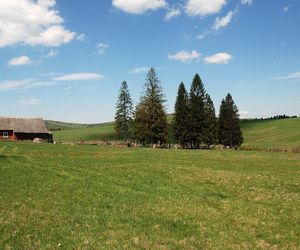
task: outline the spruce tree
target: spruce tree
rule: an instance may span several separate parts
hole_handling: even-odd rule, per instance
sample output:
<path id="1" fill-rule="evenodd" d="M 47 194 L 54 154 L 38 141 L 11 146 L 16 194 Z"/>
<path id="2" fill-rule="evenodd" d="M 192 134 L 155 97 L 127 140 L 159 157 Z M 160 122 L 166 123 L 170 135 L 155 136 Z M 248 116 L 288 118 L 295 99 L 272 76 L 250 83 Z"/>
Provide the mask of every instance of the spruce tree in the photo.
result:
<path id="1" fill-rule="evenodd" d="M 228 93 L 225 99 L 223 99 L 220 107 L 220 111 L 218 125 L 219 129 L 218 133 L 219 141 L 222 145 L 227 146 L 231 148 L 236 148 L 240 146 L 243 142 L 243 137 L 240 125 L 240 121 L 238 111 L 238 109 L 232 98 L 232 96 Z"/>
<path id="2" fill-rule="evenodd" d="M 115 130 L 118 138 L 126 141 L 130 138 L 130 134 L 133 116 L 133 109 L 132 100 L 129 91 L 128 86 L 126 81 L 124 81 L 121 85 L 120 89 L 116 106 L 115 123 Z"/>
<path id="3" fill-rule="evenodd" d="M 144 128 L 147 126 L 146 121 L 146 111 L 144 106 L 142 103 L 138 103 L 135 109 L 134 115 L 133 130 L 133 135 L 135 140 L 144 144 L 147 140 L 147 129 Z"/>
<path id="4" fill-rule="evenodd" d="M 209 148 L 211 145 L 215 145 L 217 141 L 217 121 L 215 113 L 215 110 L 213 102 L 208 94 L 206 94 L 205 99 L 205 124 L 203 134 L 203 141 Z"/>
<path id="5" fill-rule="evenodd" d="M 154 68 L 151 68 L 148 73 L 146 79 L 144 89 L 144 94 L 141 98 L 141 100 L 137 108 L 135 116 L 135 126 L 136 136 L 142 144 L 155 144 L 159 143 L 162 144 L 166 142 L 167 134 L 167 118 L 164 105 L 165 101 L 164 96 L 160 82 Z"/>
<path id="6" fill-rule="evenodd" d="M 188 113 L 189 115 L 189 110 L 188 103 L 189 105 L 188 95 L 183 82 L 181 82 L 179 86 L 178 91 L 177 97 L 175 105 L 175 111 L 173 120 L 174 134 L 175 139 L 180 143 L 183 148 L 187 147 L 188 139 L 188 126 L 189 120 Z"/>
<path id="7" fill-rule="evenodd" d="M 202 81 L 199 75 L 197 73 L 194 77 L 191 88 L 190 93 L 189 127 L 189 139 L 192 148 L 199 148 L 200 146 L 204 141 L 205 116 L 205 95 L 206 97 L 204 86 Z"/>

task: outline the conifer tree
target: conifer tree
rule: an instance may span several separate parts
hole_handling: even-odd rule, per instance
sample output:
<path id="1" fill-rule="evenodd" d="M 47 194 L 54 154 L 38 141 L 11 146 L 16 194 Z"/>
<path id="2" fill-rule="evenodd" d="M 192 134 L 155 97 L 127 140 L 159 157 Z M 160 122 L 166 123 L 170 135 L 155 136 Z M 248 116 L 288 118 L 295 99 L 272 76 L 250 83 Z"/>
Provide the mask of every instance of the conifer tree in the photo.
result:
<path id="1" fill-rule="evenodd" d="M 167 119 L 164 105 L 165 101 L 164 96 L 160 82 L 158 77 L 154 68 L 151 68 L 148 73 L 146 78 L 144 94 L 141 98 L 141 100 L 137 108 L 135 116 L 135 126 L 136 136 L 138 140 L 144 144 L 155 144 L 159 143 L 162 144 L 166 142 L 167 132 Z"/>
<path id="2" fill-rule="evenodd" d="M 240 146 L 243 142 L 243 137 L 242 132 L 240 126 L 240 122 L 239 118 L 238 109 L 232 98 L 232 96 L 228 93 L 225 99 L 223 99 L 220 108 L 219 118 L 218 125 L 219 129 L 218 133 L 219 141 L 222 145 L 227 146 L 231 148 L 236 148 Z"/>
<path id="3" fill-rule="evenodd" d="M 194 77 L 191 88 L 190 93 L 190 101 L 189 107 L 190 105 L 189 120 L 189 139 L 192 148 L 199 148 L 200 144 L 204 142 L 204 138 L 205 116 L 205 98 L 206 94 L 205 91 L 204 86 L 200 77 L 197 73 Z"/>
<path id="4" fill-rule="evenodd" d="M 182 147 L 186 148 L 188 141 L 188 130 L 189 116 L 188 118 L 189 110 L 189 104 L 188 95 L 183 82 L 181 82 L 179 86 L 178 91 L 177 97 L 175 105 L 175 111 L 173 120 L 174 134 L 176 140 L 178 140 Z"/>
<path id="5" fill-rule="evenodd" d="M 215 113 L 215 110 L 213 102 L 208 94 L 206 94 L 205 99 L 205 125 L 203 133 L 203 141 L 209 148 L 211 145 L 215 145 L 217 141 L 217 121 Z"/>
<path id="6" fill-rule="evenodd" d="M 127 141 L 131 137 L 130 133 L 133 119 L 133 106 L 131 97 L 129 91 L 128 86 L 126 81 L 124 81 L 121 85 L 119 93 L 116 107 L 115 122 L 115 130 L 118 138 Z"/>
<path id="7" fill-rule="evenodd" d="M 147 129 L 144 129 L 147 127 L 146 118 L 146 110 L 143 104 L 141 102 L 136 106 L 134 114 L 133 131 L 133 136 L 136 141 L 145 144 L 147 140 Z"/>

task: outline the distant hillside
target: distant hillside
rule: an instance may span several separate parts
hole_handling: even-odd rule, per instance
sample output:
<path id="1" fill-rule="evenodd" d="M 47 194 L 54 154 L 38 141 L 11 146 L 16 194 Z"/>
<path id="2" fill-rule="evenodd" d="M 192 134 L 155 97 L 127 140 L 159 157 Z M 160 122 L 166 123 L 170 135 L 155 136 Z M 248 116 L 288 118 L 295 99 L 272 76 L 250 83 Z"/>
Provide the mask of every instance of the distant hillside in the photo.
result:
<path id="1" fill-rule="evenodd" d="M 56 141 L 66 141 L 70 142 L 87 141 L 93 141 L 100 140 L 104 141 L 109 140 L 114 140 L 115 138 L 113 122 L 108 124 L 100 124 L 97 126 L 88 126 L 80 128 L 71 129 L 55 131 L 53 133 L 55 142 Z"/>
<path id="2" fill-rule="evenodd" d="M 300 118 L 295 118 L 291 119 L 265 120 L 245 120 L 241 122 L 241 124 L 245 140 L 243 145 L 248 146 L 273 147 L 289 147 L 300 146 Z M 95 124 L 78 124 L 55 122 L 49 123 L 47 120 L 47 126 L 52 126 L 56 125 L 56 127 L 62 129 L 59 131 L 54 131 L 54 139 L 57 141 L 74 141 L 72 142 L 81 141 L 106 140 L 114 140 L 115 138 L 113 123 Z M 169 142 L 174 142 L 172 130 L 170 126 L 169 131 Z M 169 115 L 168 119 L 170 123 L 171 118 Z"/>
<path id="3" fill-rule="evenodd" d="M 273 147 L 289 147 L 300 146 L 300 118 L 293 118 L 289 119 L 265 120 L 247 120 L 242 122 L 242 128 L 245 140 L 244 145 L 254 146 Z"/>
<path id="4" fill-rule="evenodd" d="M 110 123 L 105 123 L 93 124 L 89 124 L 71 123 L 61 122 L 59 121 L 45 120 L 46 127 L 51 131 L 60 130 L 64 130 L 77 129 L 84 128 L 97 127 L 102 126 L 106 124 L 112 124 Z"/>
<path id="5" fill-rule="evenodd" d="M 51 131 L 69 130 L 74 129 L 80 129 L 87 128 L 98 127 L 113 126 L 114 122 L 99 123 L 93 124 L 88 124 L 74 123 L 70 123 L 57 121 L 49 120 L 45 120 L 46 127 Z M 169 115 L 167 115 L 168 124 L 169 123 L 171 123 L 173 118 L 173 115 L 171 114 Z"/>

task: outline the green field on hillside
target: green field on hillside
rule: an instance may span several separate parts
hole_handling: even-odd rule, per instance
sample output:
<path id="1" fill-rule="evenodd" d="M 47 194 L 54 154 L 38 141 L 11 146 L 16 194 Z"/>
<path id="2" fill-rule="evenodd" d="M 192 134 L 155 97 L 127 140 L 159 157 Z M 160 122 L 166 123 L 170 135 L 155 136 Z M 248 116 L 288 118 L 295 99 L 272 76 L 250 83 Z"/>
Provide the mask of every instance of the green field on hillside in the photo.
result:
<path id="1" fill-rule="evenodd" d="M 61 122 L 59 121 L 45 120 L 45 124 L 48 129 L 48 130 L 53 131 L 58 130 L 62 130 L 79 129 L 86 128 L 97 127 L 105 124 L 89 124 L 71 123 Z"/>
<path id="2" fill-rule="evenodd" d="M 0 248 L 5 249 L 192 249 L 300 249 L 300 154 L 246 151 L 216 150 L 175 150 L 132 148 L 115 148 L 106 146 L 77 146 L 24 143 L 0 143 Z"/>
<path id="3" fill-rule="evenodd" d="M 242 121 L 241 125 L 242 127 L 244 138 L 245 138 L 244 145 L 249 146 L 274 147 L 293 147 L 300 146 L 300 118 L 296 118 L 292 119 L 272 120 L 250 120 Z M 104 140 L 113 140 L 115 137 L 114 132 L 113 123 L 109 123 L 101 126 L 86 128 L 65 130 L 61 131 L 54 131 L 54 139 L 57 141 L 81 141 Z M 172 132 L 170 128 L 169 138 L 169 142 L 174 142 Z"/>
<path id="4" fill-rule="evenodd" d="M 242 125 L 245 141 L 244 145 L 249 145 L 271 147 L 285 147 L 300 146 L 300 118 L 295 118 L 291 119 L 267 120 L 253 120 L 243 122 Z"/>
<path id="5" fill-rule="evenodd" d="M 87 127 L 75 129 L 69 129 L 57 131 L 53 131 L 54 135 L 54 140 L 58 142 L 69 142 L 90 141 L 99 141 L 115 140 L 115 134 L 114 127 L 113 123 L 107 123 L 107 124 L 90 127 Z M 169 142 L 173 142 L 174 141 L 171 126 L 169 129 Z"/>
<path id="6" fill-rule="evenodd" d="M 101 140 L 103 141 L 110 140 L 114 140 L 115 138 L 114 128 L 113 124 L 107 124 L 109 125 L 104 125 L 93 127 L 86 127 L 78 129 L 72 129 L 56 131 L 53 132 L 54 140 L 60 142 L 65 141 L 69 142 L 90 141 L 97 141 Z"/>

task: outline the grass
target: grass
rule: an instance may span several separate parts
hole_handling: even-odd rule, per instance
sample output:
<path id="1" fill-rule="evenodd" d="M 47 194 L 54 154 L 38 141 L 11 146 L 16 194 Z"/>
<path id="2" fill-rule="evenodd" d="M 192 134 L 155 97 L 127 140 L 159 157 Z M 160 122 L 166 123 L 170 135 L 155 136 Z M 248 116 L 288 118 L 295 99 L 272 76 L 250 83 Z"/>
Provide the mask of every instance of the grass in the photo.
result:
<path id="1" fill-rule="evenodd" d="M 282 147 L 287 148 L 300 146 L 300 118 L 296 118 L 292 119 L 272 120 L 250 120 L 242 121 L 241 124 L 245 140 L 243 145 L 247 147 Z M 54 139 L 57 141 L 69 141 L 73 142 L 80 141 L 112 140 L 116 139 L 115 138 L 113 124 L 111 123 L 90 127 L 86 127 L 79 129 L 73 129 L 58 131 L 54 131 Z M 169 142 L 172 143 L 174 142 L 173 134 L 171 129 L 169 129 Z M 170 121 L 170 116 L 168 118 Z"/>
<path id="2" fill-rule="evenodd" d="M 105 124 L 87 124 L 71 123 L 61 122 L 59 121 L 45 120 L 45 124 L 48 129 L 52 131 L 59 130 L 79 129 L 86 128 L 94 127 L 98 127 Z"/>
<path id="3" fill-rule="evenodd" d="M 66 130 L 54 131 L 54 140 L 59 142 L 66 141 L 70 142 L 89 141 L 95 141 L 104 140 L 102 141 L 110 140 L 114 140 L 115 138 L 114 127 L 111 123 L 107 125 L 103 125 L 94 127 L 86 127 L 78 129 L 70 129 Z"/>
<path id="4" fill-rule="evenodd" d="M 265 249 L 300 249 L 300 154 L 245 151 L 218 151 L 166 150 L 138 148 L 118 148 L 99 146 L 76 146 L 23 143 L 0 143 L 0 248 L 7 249 L 128 249 Z"/>
<path id="5" fill-rule="evenodd" d="M 291 119 L 269 120 L 250 120 L 242 123 L 242 127 L 244 135 L 245 141 L 244 145 L 270 147 L 287 147 L 300 146 L 300 118 L 295 118 Z"/>
<path id="6" fill-rule="evenodd" d="M 114 126 L 111 122 L 107 124 L 100 125 L 93 127 L 88 127 L 73 129 L 62 130 L 58 131 L 54 131 L 54 140 L 58 142 L 70 142 L 91 141 L 105 141 L 109 140 L 111 141 L 116 139 L 115 137 L 115 133 Z M 169 137 L 168 141 L 171 143 L 175 141 L 174 140 L 172 130 L 170 126 L 169 131 Z"/>

